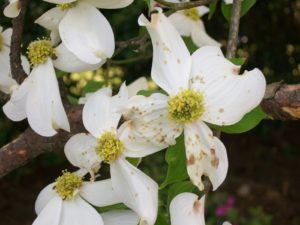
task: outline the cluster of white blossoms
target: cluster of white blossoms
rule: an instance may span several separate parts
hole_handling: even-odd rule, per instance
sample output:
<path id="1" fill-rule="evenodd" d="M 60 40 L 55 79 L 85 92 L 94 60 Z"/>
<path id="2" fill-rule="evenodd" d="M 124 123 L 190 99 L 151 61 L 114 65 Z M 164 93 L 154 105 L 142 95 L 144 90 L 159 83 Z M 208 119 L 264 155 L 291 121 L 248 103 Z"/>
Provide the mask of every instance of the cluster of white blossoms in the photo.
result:
<path id="1" fill-rule="evenodd" d="M 239 74 L 240 67 L 235 65 L 225 58 L 218 43 L 206 34 L 200 16 L 208 12 L 206 6 L 177 12 L 167 18 L 159 7 L 156 12 L 152 13 L 150 22 L 143 14 L 138 20 L 139 24 L 146 27 L 151 38 L 153 49 L 153 58 L 151 78 L 165 93 L 154 93 L 147 97 L 136 94 L 139 90 L 146 89 L 146 81 L 142 78 L 128 87 L 123 82 L 118 94 L 113 95 L 111 88 L 103 88 L 79 100 L 83 105 L 82 120 L 87 133 L 82 133 L 72 136 L 65 145 L 64 151 L 67 158 L 72 165 L 78 168 L 75 172 L 63 171 L 61 176 L 42 190 L 37 198 L 35 208 L 37 216 L 32 225 L 80 225 L 84 224 L 97 225 L 155 225 L 159 207 L 158 184 L 135 165 L 129 162 L 127 158 L 142 158 L 176 144 L 176 138 L 184 133 L 187 171 L 191 181 L 200 191 L 204 190 L 203 176 L 208 176 L 214 191 L 221 185 L 227 175 L 228 161 L 225 146 L 213 133 L 208 124 L 231 125 L 241 120 L 244 115 L 256 107 L 264 96 L 266 85 L 265 79 L 260 70 L 256 69 Z M 113 56 L 115 45 L 113 32 L 109 23 L 97 8 L 113 9 L 128 6 L 134 0 L 44 0 L 58 5 L 41 16 L 35 22 L 51 31 L 51 39 L 42 38 L 30 43 L 27 51 L 31 69 L 26 58 L 22 56 L 23 68 L 30 75 L 19 85 L 11 76 L 9 60 L 9 48 L 12 29 L 8 29 L 0 33 L 0 90 L 11 95 L 10 99 L 3 107 L 4 112 L 12 121 L 19 121 L 27 118 L 32 130 L 43 136 L 54 136 L 59 128 L 70 132 L 70 126 L 61 98 L 54 68 L 67 72 L 77 72 L 97 69 Z M 170 202 L 170 225 L 205 225 L 204 212 L 205 196 L 200 197 L 193 193 L 181 193 Z M 18 16 L 21 2 L 12 0 L 5 10 L 5 16 L 13 17 Z M 191 36 L 196 44 L 203 47 L 190 54 L 180 34 L 184 36 Z M 125 204 L 127 210 L 113 210 L 100 213 L 93 207 L 101 208 L 120 203 Z M 102 164 L 108 164 L 110 169 L 110 179 L 101 180 L 99 176 Z"/>

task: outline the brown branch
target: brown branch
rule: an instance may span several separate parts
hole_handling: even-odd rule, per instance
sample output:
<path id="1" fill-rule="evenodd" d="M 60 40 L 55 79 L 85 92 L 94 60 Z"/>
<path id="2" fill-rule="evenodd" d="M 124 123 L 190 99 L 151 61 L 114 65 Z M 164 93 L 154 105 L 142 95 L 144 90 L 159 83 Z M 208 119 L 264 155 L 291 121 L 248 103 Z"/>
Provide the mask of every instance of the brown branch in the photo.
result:
<path id="1" fill-rule="evenodd" d="M 238 38 L 240 19 L 240 15 L 242 0 L 235 0 L 233 1 L 231 19 L 230 24 L 228 41 L 226 57 L 228 58 L 232 58 L 235 57 L 236 53 L 237 46 L 238 42 Z"/>
<path id="2" fill-rule="evenodd" d="M 300 120 L 300 84 L 290 85 L 284 84 L 281 82 L 277 83 L 270 84 L 267 86 L 266 93 L 264 99 L 261 104 L 263 110 L 270 118 L 280 120 Z"/>
<path id="3" fill-rule="evenodd" d="M 66 109 L 71 126 L 71 132 L 59 131 L 57 135 L 49 138 L 42 137 L 37 134 L 30 128 L 29 128 L 16 139 L 0 149 L 0 177 L 3 177 L 11 171 L 21 166 L 26 164 L 33 159 L 38 156 L 44 153 L 57 150 L 61 150 L 65 144 L 68 139 L 73 135 L 80 132 L 85 132 L 82 122 L 82 106 L 71 106 Z"/>
<path id="4" fill-rule="evenodd" d="M 23 34 L 24 20 L 26 10 L 27 0 L 20 0 L 21 8 L 21 10 L 18 16 L 12 20 L 13 30 L 11 42 L 10 53 L 10 61 L 12 77 L 16 80 L 19 84 L 23 82 L 23 81 L 27 76 L 22 66 L 21 59 L 21 46 Z"/>
<path id="5" fill-rule="evenodd" d="M 192 8 L 204 5 L 207 5 L 215 1 L 216 0 L 200 0 L 189 2 L 184 2 L 176 3 L 170 2 L 163 0 L 154 0 L 162 6 L 164 6 L 164 7 L 176 10 L 180 10 Z"/>

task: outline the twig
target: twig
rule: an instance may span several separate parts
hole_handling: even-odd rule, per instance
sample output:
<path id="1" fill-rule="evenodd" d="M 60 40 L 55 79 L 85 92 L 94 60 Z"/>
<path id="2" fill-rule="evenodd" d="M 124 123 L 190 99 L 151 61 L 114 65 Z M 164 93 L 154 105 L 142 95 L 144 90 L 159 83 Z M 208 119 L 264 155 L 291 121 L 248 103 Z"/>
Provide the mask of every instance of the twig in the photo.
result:
<path id="1" fill-rule="evenodd" d="M 19 84 L 23 82 L 23 81 L 27 76 L 22 66 L 21 59 L 21 46 L 23 34 L 24 20 L 26 10 L 27 0 L 20 0 L 21 8 L 20 14 L 15 18 L 12 20 L 13 30 L 11 42 L 10 53 L 10 61 L 12 77 L 16 80 Z"/>
<path id="2" fill-rule="evenodd" d="M 226 56 L 227 58 L 231 58 L 235 57 L 236 53 L 237 46 L 238 42 L 238 38 L 240 19 L 240 15 L 242 0 L 234 0 L 233 2 L 231 18 L 230 24 L 229 35 L 228 39 L 227 52 Z"/>
<path id="3" fill-rule="evenodd" d="M 209 4 L 215 1 L 216 0 L 200 0 L 189 2 L 184 2 L 176 3 L 170 2 L 163 0 L 155 0 L 156 2 L 165 7 L 168 8 L 176 10 L 180 10 L 192 8 L 200 6 Z"/>

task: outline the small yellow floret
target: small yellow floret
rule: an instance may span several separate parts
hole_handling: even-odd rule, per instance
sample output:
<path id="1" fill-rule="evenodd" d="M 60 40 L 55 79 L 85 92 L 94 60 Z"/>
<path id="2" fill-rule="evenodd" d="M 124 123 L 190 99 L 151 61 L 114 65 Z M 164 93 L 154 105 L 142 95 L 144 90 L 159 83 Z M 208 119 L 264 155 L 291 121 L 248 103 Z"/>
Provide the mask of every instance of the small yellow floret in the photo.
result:
<path id="1" fill-rule="evenodd" d="M 191 90 L 185 90 L 170 99 L 168 103 L 168 115 L 170 119 L 178 123 L 183 124 L 192 122 L 198 119 L 203 114 L 204 110 L 204 99 L 203 95 L 199 92 Z"/>
<path id="2" fill-rule="evenodd" d="M 116 135 L 111 132 L 105 132 L 101 137 L 98 142 L 97 148 L 96 149 L 96 153 L 100 155 L 103 161 L 107 163 L 111 163 L 118 159 L 122 154 L 124 149 L 124 145 L 123 144 L 116 136 Z"/>
<path id="3" fill-rule="evenodd" d="M 49 56 L 51 58 L 55 58 L 55 50 L 52 46 L 51 41 L 46 39 L 42 39 L 40 40 L 34 41 L 30 43 L 27 49 L 27 54 L 32 66 L 36 66 L 44 63 L 48 60 Z"/>
<path id="4" fill-rule="evenodd" d="M 192 8 L 184 10 L 184 14 L 189 18 L 195 21 L 199 21 L 201 18 L 197 9 L 198 8 Z"/>
<path id="5" fill-rule="evenodd" d="M 75 191 L 81 186 L 83 182 L 81 177 L 73 173 L 65 171 L 63 171 L 63 175 L 57 178 L 56 180 L 56 184 L 54 188 L 58 195 L 64 200 L 68 200 L 72 199 Z"/>
<path id="6" fill-rule="evenodd" d="M 0 34 L 0 51 L 2 51 L 4 44 L 4 39 L 1 33 Z"/>
<path id="7" fill-rule="evenodd" d="M 77 2 L 78 1 L 74 1 L 74 2 L 62 4 L 58 4 L 57 7 L 58 7 L 63 11 L 69 9 L 70 9 L 76 6 Z"/>

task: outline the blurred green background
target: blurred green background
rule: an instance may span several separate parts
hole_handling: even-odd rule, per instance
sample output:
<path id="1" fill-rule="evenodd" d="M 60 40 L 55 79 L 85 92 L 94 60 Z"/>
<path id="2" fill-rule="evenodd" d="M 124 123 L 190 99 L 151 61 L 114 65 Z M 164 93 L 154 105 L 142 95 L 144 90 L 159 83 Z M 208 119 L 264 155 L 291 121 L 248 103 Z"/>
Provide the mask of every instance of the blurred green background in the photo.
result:
<path id="1" fill-rule="evenodd" d="M 219 224 L 227 218 L 234 224 L 249 225 L 266 225 L 270 224 L 281 225 L 295 225 L 300 224 L 300 162 L 300 150 L 299 135 L 300 123 L 296 121 L 285 122 L 268 120 L 263 122 L 253 130 L 247 133 L 239 135 L 223 135 L 222 139 L 227 147 L 230 167 L 227 179 L 223 186 L 216 192 L 209 196 L 207 215 L 208 224 Z M 300 0 L 258 0 L 256 4 L 241 21 L 238 56 L 247 59 L 244 69 L 250 69 L 257 67 L 263 71 L 268 83 L 283 80 L 288 83 L 300 83 Z M 15 171 L 0 180 L 0 224 L 12 225 L 17 224 L 31 224 L 35 217 L 34 210 L 34 202 L 40 190 L 57 177 L 62 169 L 70 168 L 63 155 L 60 148 L 57 152 L 49 153 L 39 157 L 26 166 Z M 65 75 L 64 79 L 72 97 L 79 97 L 82 93 L 82 88 L 97 75 L 97 81 L 117 87 L 124 79 L 129 83 L 141 76 L 149 77 L 152 59 L 148 57 L 143 60 L 128 64 L 112 64 L 96 74 L 90 74 L 80 78 L 76 75 L 71 76 Z M 143 0 L 137 0 L 128 8 L 117 10 L 101 10 L 111 23 L 116 37 L 116 41 L 123 41 L 139 35 L 140 29 L 137 23 L 138 16 L 142 13 L 147 13 L 147 6 Z M 24 37 L 24 53 L 29 42 L 39 37 L 47 35 L 44 29 L 33 23 L 35 19 L 54 6 L 40 1 L 31 1 L 26 18 Z M 207 16 L 203 17 L 208 34 L 223 43 L 225 52 L 229 26 L 218 8 L 212 19 L 208 21 Z M 160 183 L 163 181 L 166 168 L 163 151 L 145 159 L 141 165 L 144 170 Z M 11 123 L 0 111 L 0 146 L 4 145 L 20 134 L 27 126 L 27 122 Z M 138 56 L 134 48 L 129 48 L 116 56 L 115 60 L 123 60 Z M 11 21 L 0 14 L 0 25 L 6 28 L 11 26 Z M 151 45 L 145 47 L 145 52 L 151 52 Z"/>

